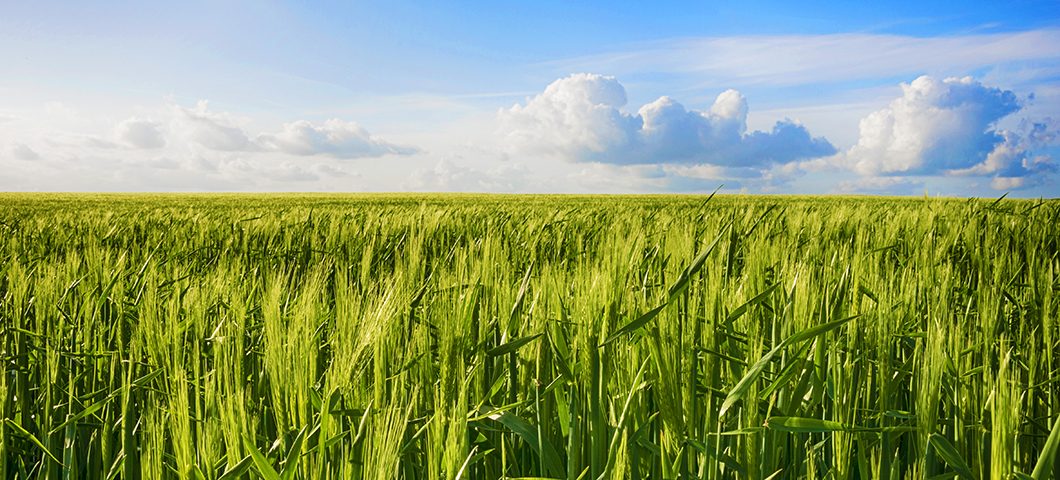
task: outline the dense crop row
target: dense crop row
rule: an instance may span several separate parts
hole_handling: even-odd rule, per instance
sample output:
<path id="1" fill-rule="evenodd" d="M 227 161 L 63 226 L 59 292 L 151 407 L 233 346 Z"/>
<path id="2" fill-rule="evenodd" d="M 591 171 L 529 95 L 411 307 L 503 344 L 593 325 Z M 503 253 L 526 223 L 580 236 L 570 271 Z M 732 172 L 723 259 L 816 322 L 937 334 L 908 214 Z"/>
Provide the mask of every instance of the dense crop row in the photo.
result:
<path id="1" fill-rule="evenodd" d="M 0 378 L 0 478 L 494 479 L 507 476 L 576 479 L 702 478 L 1006 478 L 1018 472 L 1045 479 L 1054 465 L 1060 407 L 1058 314 L 1060 203 L 1049 201 L 728 197 L 275 196 L 5 195 L 0 196 L 0 318 L 4 373 Z"/>

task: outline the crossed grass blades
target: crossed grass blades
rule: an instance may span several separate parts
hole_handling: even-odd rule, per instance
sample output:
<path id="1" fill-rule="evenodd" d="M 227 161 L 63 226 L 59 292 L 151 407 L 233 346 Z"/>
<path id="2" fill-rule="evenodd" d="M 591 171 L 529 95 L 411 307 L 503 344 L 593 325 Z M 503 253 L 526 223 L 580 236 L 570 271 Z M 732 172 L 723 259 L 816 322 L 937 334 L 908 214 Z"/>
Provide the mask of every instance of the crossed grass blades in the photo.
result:
<path id="1" fill-rule="evenodd" d="M 0 196 L 0 313 L 2 340 L 0 479 L 492 479 L 510 477 L 574 479 L 753 479 L 1047 478 L 1058 469 L 1060 402 L 1057 344 L 1060 201 L 841 198 L 289 195 L 5 195 Z"/>

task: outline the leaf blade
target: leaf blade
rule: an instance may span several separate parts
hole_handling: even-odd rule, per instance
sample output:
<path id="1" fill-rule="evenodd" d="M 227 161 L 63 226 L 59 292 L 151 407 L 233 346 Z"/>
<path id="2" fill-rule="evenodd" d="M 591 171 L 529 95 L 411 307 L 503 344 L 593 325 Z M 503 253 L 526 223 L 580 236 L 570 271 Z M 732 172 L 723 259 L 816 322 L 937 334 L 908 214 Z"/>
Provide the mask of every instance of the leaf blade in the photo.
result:
<path id="1" fill-rule="evenodd" d="M 929 437 L 929 443 L 935 447 L 935 451 L 939 454 L 948 465 L 956 471 L 958 475 L 967 480 L 975 480 L 973 473 L 953 445 L 944 437 L 938 434 L 931 434 Z"/>
<path id="2" fill-rule="evenodd" d="M 544 335 L 544 333 L 539 333 L 530 336 L 526 336 L 511 340 L 498 346 L 488 350 L 485 352 L 487 356 L 498 356 L 513 352 L 525 345 L 535 340 Z"/>

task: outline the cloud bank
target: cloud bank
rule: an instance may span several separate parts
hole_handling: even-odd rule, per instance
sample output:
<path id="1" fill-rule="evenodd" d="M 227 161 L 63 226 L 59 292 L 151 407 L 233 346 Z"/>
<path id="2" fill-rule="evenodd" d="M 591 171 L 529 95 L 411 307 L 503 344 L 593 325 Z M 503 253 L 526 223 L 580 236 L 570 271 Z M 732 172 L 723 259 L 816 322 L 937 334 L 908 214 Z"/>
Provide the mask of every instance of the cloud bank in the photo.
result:
<path id="1" fill-rule="evenodd" d="M 510 154 L 549 155 L 570 162 L 594 162 L 627 165 L 659 164 L 712 165 L 731 167 L 762 167 L 833 155 L 839 150 L 822 137 L 813 138 L 803 125 L 788 120 L 777 122 L 771 131 L 746 133 L 747 101 L 738 91 L 728 90 L 720 94 L 708 111 L 689 110 L 666 95 L 642 107 L 634 114 L 621 110 L 627 103 L 625 88 L 613 77 L 591 74 L 576 74 L 555 81 L 540 94 L 521 105 L 499 111 L 500 134 Z"/>

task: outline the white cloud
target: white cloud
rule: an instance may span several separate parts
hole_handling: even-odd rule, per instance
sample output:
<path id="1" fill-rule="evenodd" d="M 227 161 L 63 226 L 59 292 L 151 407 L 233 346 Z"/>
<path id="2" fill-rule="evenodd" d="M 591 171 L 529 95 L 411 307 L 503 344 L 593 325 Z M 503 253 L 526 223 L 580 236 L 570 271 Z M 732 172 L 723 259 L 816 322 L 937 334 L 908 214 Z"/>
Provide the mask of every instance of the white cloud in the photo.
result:
<path id="1" fill-rule="evenodd" d="M 950 170 L 946 173 L 953 176 L 979 176 L 988 175 L 1004 169 L 1015 161 L 1022 161 L 1027 151 L 1020 144 L 1018 137 L 1013 133 L 1003 130 L 1000 134 L 1003 141 L 994 145 L 993 150 L 988 153 L 983 161 L 977 164 L 967 168 Z"/>
<path id="2" fill-rule="evenodd" d="M 777 122 L 771 132 L 756 131 L 745 135 L 748 106 L 745 98 L 734 89 L 721 93 L 708 111 L 687 110 L 679 103 L 665 96 L 640 108 L 636 115 L 620 110 L 626 103 L 626 93 L 621 84 L 612 77 L 590 74 L 576 74 L 555 81 L 541 94 L 527 100 L 526 106 L 518 105 L 498 113 L 502 139 L 512 155 L 551 155 L 570 162 L 595 162 L 630 165 L 643 164 L 708 164 L 726 166 L 762 166 L 833 155 L 837 150 L 824 138 L 812 138 L 803 126 L 789 120 Z"/>
<path id="3" fill-rule="evenodd" d="M 939 81 L 927 76 L 921 76 L 911 83 L 902 85 L 903 96 L 891 102 L 889 108 L 877 111 L 861 120 L 859 143 L 848 151 L 845 160 L 854 171 L 863 175 L 902 173 L 917 173 L 932 174 L 947 170 L 968 168 L 984 160 L 997 144 L 1005 143 L 1004 135 L 992 129 L 998 120 L 1021 109 L 1016 96 L 1011 92 L 985 86 L 969 77 Z"/>
<path id="4" fill-rule="evenodd" d="M 586 165 L 579 170 L 567 175 L 567 181 L 576 186 L 580 191 L 621 193 L 650 192 L 711 192 L 723 185 L 728 193 L 734 193 L 747 184 L 761 184 L 766 178 L 760 169 L 723 167 L 711 165 L 615 165 L 594 162 Z"/>
<path id="5" fill-rule="evenodd" d="M 299 156 L 326 155 L 343 159 L 377 157 L 388 154 L 407 155 L 419 152 L 416 148 L 396 145 L 370 133 L 355 122 L 333 118 L 325 121 L 322 126 L 316 126 L 304 119 L 284 124 L 283 130 L 275 134 L 270 133 L 248 134 L 245 128 L 250 122 L 223 111 L 219 112 L 208 110 L 208 100 L 200 100 L 194 109 L 175 105 L 171 108 L 175 111 L 174 128 L 182 132 L 188 142 L 212 150 L 238 152 L 276 152 Z"/>
<path id="6" fill-rule="evenodd" d="M 1021 177 L 995 177 L 990 184 L 991 188 L 998 190 L 1008 190 L 1019 189 L 1025 186 L 1026 183 L 1026 179 Z"/>
<path id="7" fill-rule="evenodd" d="M 848 181 L 843 181 L 838 184 L 837 188 L 828 193 L 855 194 L 892 195 L 910 195 L 915 194 L 917 190 L 923 186 L 923 182 L 896 176 L 870 176 Z"/>
<path id="8" fill-rule="evenodd" d="M 1034 121 L 1027 119 L 1022 119 L 1019 129 L 1025 138 L 1025 142 L 1029 145 L 1034 147 L 1051 146 L 1057 145 L 1060 135 L 1060 122 L 1054 120 L 1050 117 Z"/>
<path id="9" fill-rule="evenodd" d="M 643 128 L 643 120 L 618 110 L 627 103 L 625 90 L 613 77 L 585 74 L 576 74 L 566 78 L 557 80 L 548 86 L 543 93 L 528 101 L 525 107 L 517 104 L 509 110 L 500 110 L 499 116 L 505 141 L 524 152 L 534 154 L 541 153 L 576 159 L 613 149 L 632 146 L 634 132 Z"/>
<path id="10" fill-rule="evenodd" d="M 662 170 L 667 173 L 683 177 L 719 181 L 727 179 L 752 178 L 759 178 L 763 176 L 763 172 L 761 169 L 749 167 L 724 167 L 706 164 L 689 166 L 681 165 L 663 165 Z"/>
<path id="11" fill-rule="evenodd" d="M 149 149 L 158 148 L 165 146 L 165 141 L 162 130 L 162 123 L 151 119 L 142 119 L 138 117 L 131 117 L 118 124 L 115 128 L 115 136 L 120 140 L 136 148 Z"/>
<path id="12" fill-rule="evenodd" d="M 41 158 L 39 154 L 24 143 L 13 143 L 10 148 L 12 155 L 17 159 L 30 161 L 34 160 L 38 160 Z"/>
<path id="13" fill-rule="evenodd" d="M 240 190 L 277 191 L 285 190 L 368 189 L 395 191 L 409 169 L 395 162 L 364 162 L 369 171 L 386 177 L 367 184 L 353 182 L 361 176 L 338 160 L 369 156 L 405 154 L 415 151 L 373 135 L 356 123 L 339 119 L 323 121 L 297 119 L 272 125 L 219 108 L 204 100 L 192 105 L 177 105 L 173 97 L 162 97 L 154 104 L 136 105 L 101 113 L 74 112 L 61 103 L 36 102 L 28 108 L 0 106 L 0 114 L 11 120 L 0 124 L 0 163 L 6 158 L 7 189 L 131 191 Z M 20 186 L 21 178 L 30 179 Z"/>
<path id="14" fill-rule="evenodd" d="M 262 134 L 255 137 L 255 142 L 263 148 L 301 156 L 321 154 L 329 154 L 338 158 L 347 159 L 366 157 L 377 157 L 387 154 L 406 155 L 416 153 L 416 149 L 394 145 L 370 133 L 354 121 L 346 122 L 336 118 L 325 120 L 324 126 L 313 126 L 308 120 L 300 120 L 284 125 L 284 130 L 278 134 Z"/>
<path id="15" fill-rule="evenodd" d="M 266 165 L 254 160 L 249 160 L 239 157 L 233 160 L 222 162 L 218 165 L 217 170 L 224 179 L 242 183 L 258 184 L 262 181 L 275 182 L 303 182 L 319 180 L 319 176 L 311 171 L 307 170 L 296 164 L 284 162 L 277 166 Z"/>
<path id="16" fill-rule="evenodd" d="M 415 169 L 401 185 L 402 190 L 421 191 L 468 192 L 511 192 L 520 191 L 528 182 L 529 170 L 524 164 L 504 164 L 492 169 L 484 170 L 457 165 L 451 160 L 447 158 L 439 161 L 433 169 L 423 168 Z"/>
<path id="17" fill-rule="evenodd" d="M 98 136 L 94 136 L 86 135 L 81 140 L 81 144 L 85 146 L 96 148 L 111 149 L 119 147 L 117 144 L 111 141 L 105 139 Z"/>
<path id="18" fill-rule="evenodd" d="M 929 76 L 921 76 L 909 84 L 901 84 L 903 96 L 892 101 L 888 108 L 874 112 L 861 120 L 859 143 L 832 161 L 865 177 L 900 175 L 994 176 L 1012 178 L 1042 175 L 1055 169 L 1048 156 L 1029 157 L 1031 148 L 1055 141 L 1056 133 L 1045 123 L 1024 122 L 1024 129 L 1030 132 L 1025 136 L 996 128 L 998 121 L 1020 110 L 1021 102 L 1013 92 L 986 86 L 970 77 L 937 80 Z M 1032 183 L 1005 180 L 991 183 L 996 186 L 1010 185 L 1015 188 Z"/>
<path id="19" fill-rule="evenodd" d="M 667 189 L 666 173 L 661 167 L 653 165 L 641 165 L 623 166 L 599 163 L 592 163 L 585 166 L 580 170 L 567 175 L 567 180 L 585 191 L 624 192 L 632 192 L 648 190 L 662 191 Z"/>
<path id="20" fill-rule="evenodd" d="M 74 109 L 69 107 L 57 101 L 45 102 L 45 110 L 48 114 L 61 117 L 72 118 L 76 117 L 79 113 Z"/>
<path id="21" fill-rule="evenodd" d="M 181 168 L 182 164 L 176 160 L 163 156 L 154 158 L 143 161 L 143 165 L 157 169 L 168 170 L 176 170 Z"/>
<path id="22" fill-rule="evenodd" d="M 335 167 L 327 164 L 320 163 L 312 165 L 311 170 L 318 175 L 340 178 L 338 177 L 361 177 L 357 172 L 348 172 L 340 167 Z"/>
<path id="23" fill-rule="evenodd" d="M 195 108 L 188 108 L 177 105 L 171 105 L 175 113 L 173 122 L 176 129 L 182 132 L 184 137 L 188 142 L 193 143 L 211 150 L 228 151 L 243 151 L 254 150 L 252 143 L 242 128 L 237 124 L 246 122 L 227 112 L 216 112 L 208 110 L 208 100 L 199 100 Z"/>

